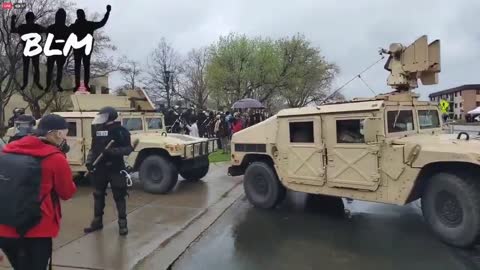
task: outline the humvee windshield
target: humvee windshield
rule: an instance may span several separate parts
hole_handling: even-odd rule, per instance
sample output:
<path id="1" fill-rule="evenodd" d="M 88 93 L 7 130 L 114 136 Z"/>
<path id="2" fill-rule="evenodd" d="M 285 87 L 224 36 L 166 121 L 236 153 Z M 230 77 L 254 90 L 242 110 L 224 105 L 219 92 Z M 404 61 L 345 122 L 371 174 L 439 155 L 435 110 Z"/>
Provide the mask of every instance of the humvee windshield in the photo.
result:
<path id="1" fill-rule="evenodd" d="M 407 132 L 415 130 L 414 121 L 414 115 L 412 110 L 400 110 L 396 111 L 387 111 L 388 131 L 390 133 L 403 132 Z"/>
<path id="2" fill-rule="evenodd" d="M 140 118 L 123 118 L 122 121 L 122 126 L 126 128 L 127 130 L 132 131 L 139 131 L 143 130 L 143 123 L 142 118 L 138 117 Z"/>
<path id="3" fill-rule="evenodd" d="M 421 129 L 439 128 L 440 126 L 440 122 L 438 112 L 437 110 L 418 110 L 419 124 Z"/>
<path id="4" fill-rule="evenodd" d="M 147 124 L 149 130 L 162 129 L 163 127 L 162 119 L 160 118 L 146 118 Z"/>

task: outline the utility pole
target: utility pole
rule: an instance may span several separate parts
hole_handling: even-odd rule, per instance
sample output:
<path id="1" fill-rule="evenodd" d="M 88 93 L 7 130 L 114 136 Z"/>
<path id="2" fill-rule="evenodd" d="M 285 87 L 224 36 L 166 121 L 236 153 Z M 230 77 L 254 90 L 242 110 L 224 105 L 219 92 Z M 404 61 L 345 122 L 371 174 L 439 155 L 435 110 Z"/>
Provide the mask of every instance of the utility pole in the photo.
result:
<path id="1" fill-rule="evenodd" d="M 170 91 L 170 77 L 171 71 L 168 71 L 167 68 L 166 63 L 164 63 L 164 76 L 165 86 L 166 94 L 167 104 L 167 108 L 171 108 Z"/>

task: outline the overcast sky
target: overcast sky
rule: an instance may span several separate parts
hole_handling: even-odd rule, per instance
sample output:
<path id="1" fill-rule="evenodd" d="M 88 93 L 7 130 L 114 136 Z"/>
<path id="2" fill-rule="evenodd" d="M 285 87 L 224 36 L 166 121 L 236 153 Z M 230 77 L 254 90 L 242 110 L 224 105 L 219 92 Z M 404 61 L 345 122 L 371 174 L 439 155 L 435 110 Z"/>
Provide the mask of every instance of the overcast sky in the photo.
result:
<path id="1" fill-rule="evenodd" d="M 408 45 L 421 35 L 427 34 L 430 42 L 437 38 L 441 40 L 442 71 L 440 75 L 440 84 L 432 86 L 421 86 L 418 90 L 422 98 L 427 98 L 428 94 L 435 91 L 464 84 L 480 83 L 480 75 L 478 63 L 480 59 L 479 0 L 349 0 L 207 0 L 177 0 L 173 1 L 153 0 L 114 0 L 110 1 L 88 0 L 77 0 L 77 5 L 91 12 L 105 13 L 105 4 L 113 5 L 110 19 L 105 28 L 118 48 L 117 55 L 125 55 L 137 61 L 144 62 L 163 35 L 181 53 L 185 53 L 192 48 L 206 46 L 217 40 L 220 35 L 225 35 L 231 32 L 243 33 L 252 36 L 268 36 L 274 38 L 293 35 L 298 32 L 303 33 L 315 46 L 319 47 L 328 60 L 336 63 L 342 69 L 334 85 L 340 86 L 379 58 L 378 47 L 388 48 L 389 43 L 398 42 Z M 391 91 L 385 82 L 388 75 L 381 62 L 361 76 L 378 93 Z M 355 80 L 341 91 L 349 98 L 370 96 L 371 92 L 361 80 Z M 117 74 L 110 77 L 110 87 L 113 88 L 123 83 Z"/>

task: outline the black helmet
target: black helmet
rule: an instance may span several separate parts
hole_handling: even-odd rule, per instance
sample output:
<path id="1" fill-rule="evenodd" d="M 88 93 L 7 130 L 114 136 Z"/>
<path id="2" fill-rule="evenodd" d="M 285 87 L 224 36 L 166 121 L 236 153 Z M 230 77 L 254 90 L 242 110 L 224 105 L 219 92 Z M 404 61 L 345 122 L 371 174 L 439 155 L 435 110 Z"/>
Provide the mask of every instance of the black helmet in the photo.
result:
<path id="1" fill-rule="evenodd" d="M 118 116 L 118 113 L 116 109 L 112 107 L 108 106 L 107 106 L 105 107 L 104 107 L 100 110 L 95 118 L 92 123 L 93 124 L 102 124 L 116 120 Z"/>

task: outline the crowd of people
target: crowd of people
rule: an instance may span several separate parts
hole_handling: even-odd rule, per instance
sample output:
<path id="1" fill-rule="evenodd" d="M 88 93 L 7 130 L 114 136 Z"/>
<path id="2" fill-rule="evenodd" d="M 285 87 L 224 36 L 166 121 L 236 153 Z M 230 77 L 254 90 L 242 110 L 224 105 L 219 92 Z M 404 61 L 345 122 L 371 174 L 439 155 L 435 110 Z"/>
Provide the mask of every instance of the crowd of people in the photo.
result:
<path id="1" fill-rule="evenodd" d="M 186 109 L 180 113 L 173 109 L 164 112 L 165 118 L 165 124 L 167 127 L 168 132 L 188 134 L 195 137 L 210 138 L 218 138 L 218 149 L 222 149 L 225 153 L 229 151 L 229 142 L 232 135 L 241 130 L 256 124 L 266 119 L 269 116 L 262 110 L 249 110 L 232 112 L 228 111 L 203 111 L 195 113 L 193 109 Z"/>

